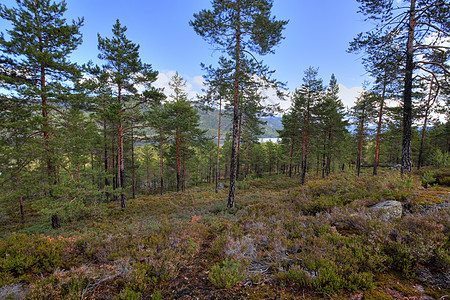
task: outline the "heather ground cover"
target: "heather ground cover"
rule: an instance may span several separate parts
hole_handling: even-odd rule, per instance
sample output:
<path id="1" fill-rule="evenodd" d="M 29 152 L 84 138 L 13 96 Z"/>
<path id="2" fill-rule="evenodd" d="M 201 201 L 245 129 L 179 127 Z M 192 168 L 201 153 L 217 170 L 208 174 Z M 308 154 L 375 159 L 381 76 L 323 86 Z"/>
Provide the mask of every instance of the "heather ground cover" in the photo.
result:
<path id="1" fill-rule="evenodd" d="M 356 179 L 353 173 L 343 172 L 325 179 L 311 178 L 302 187 L 297 179 L 278 175 L 262 178 L 248 178 L 239 182 L 236 206 L 232 211 L 226 208 L 226 188 L 215 193 L 212 185 L 193 187 L 185 192 L 143 196 L 130 201 L 127 210 L 121 210 L 118 203 L 89 203 L 64 217 L 60 229 L 52 229 L 47 219 L 37 214 L 26 225 L 21 225 L 12 203 L 2 203 L 2 220 L 0 248 L 0 296 L 17 295 L 31 299 L 301 299 L 329 298 L 354 299 L 438 299 L 449 294 L 449 247 L 450 211 L 448 207 L 450 187 L 427 182 L 429 178 L 418 173 L 402 177 L 395 171 L 383 170 L 379 176 L 364 174 Z M 370 207 L 385 200 L 401 201 L 403 213 L 400 218 L 389 218 L 381 211 Z M 444 180 L 449 170 L 432 171 Z"/>

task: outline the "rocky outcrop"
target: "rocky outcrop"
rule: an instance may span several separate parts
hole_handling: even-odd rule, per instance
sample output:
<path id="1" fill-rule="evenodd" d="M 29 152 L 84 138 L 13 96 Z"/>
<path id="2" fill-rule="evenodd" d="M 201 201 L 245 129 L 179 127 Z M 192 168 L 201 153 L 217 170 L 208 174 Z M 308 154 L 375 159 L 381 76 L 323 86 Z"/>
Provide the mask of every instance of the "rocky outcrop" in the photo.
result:
<path id="1" fill-rule="evenodd" d="M 391 200 L 387 200 L 387 201 L 380 202 L 370 207 L 370 210 L 374 212 L 376 215 L 385 220 L 393 220 L 401 218 L 403 211 L 402 203 L 398 201 Z"/>
<path id="2" fill-rule="evenodd" d="M 27 290 L 23 284 L 19 283 L 15 284 L 13 284 L 1 287 L 0 290 L 0 299 L 25 299 L 25 295 L 27 294 Z"/>

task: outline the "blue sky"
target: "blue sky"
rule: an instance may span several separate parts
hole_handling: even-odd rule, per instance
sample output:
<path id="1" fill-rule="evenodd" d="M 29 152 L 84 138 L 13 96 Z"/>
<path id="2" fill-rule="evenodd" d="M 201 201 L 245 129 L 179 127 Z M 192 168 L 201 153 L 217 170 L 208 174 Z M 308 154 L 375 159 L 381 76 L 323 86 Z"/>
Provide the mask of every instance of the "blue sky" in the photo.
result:
<path id="1" fill-rule="evenodd" d="M 103 36 L 111 36 L 111 28 L 117 18 L 128 28 L 127 37 L 134 42 L 140 44 L 141 57 L 143 61 L 152 65 L 154 69 L 160 72 L 160 77 L 156 85 L 164 88 L 171 75 L 177 70 L 188 82 L 188 88 L 192 94 L 201 90 L 201 78 L 203 74 L 199 63 L 214 64 L 221 54 L 195 33 L 187 23 L 193 18 L 193 14 L 210 6 L 210 0 L 130 0 L 126 1 L 108 0 L 67 0 L 68 10 L 65 16 L 69 20 L 80 17 L 86 18 L 82 30 L 84 43 L 72 54 L 71 60 L 82 63 L 92 60 L 96 63 L 101 63 L 97 58 L 97 33 Z M 274 78 L 287 83 L 288 90 L 292 91 L 301 85 L 304 71 L 310 66 L 319 67 L 319 75 L 327 85 L 333 72 L 341 86 L 341 97 L 346 105 L 350 105 L 360 90 L 363 82 L 368 79 L 357 55 L 346 53 L 349 43 L 359 32 L 369 30 L 371 25 L 363 21 L 363 15 L 357 14 L 358 6 L 356 0 L 274 0 L 273 13 L 278 19 L 290 20 L 283 34 L 285 38 L 275 50 L 275 54 L 267 55 L 264 59 L 265 64 L 276 71 Z M 14 0 L 2 0 L 3 4 L 9 7 L 16 5 Z M 0 28 L 2 32 L 7 24 L 0 20 Z M 282 105 L 287 108 L 289 102 Z"/>

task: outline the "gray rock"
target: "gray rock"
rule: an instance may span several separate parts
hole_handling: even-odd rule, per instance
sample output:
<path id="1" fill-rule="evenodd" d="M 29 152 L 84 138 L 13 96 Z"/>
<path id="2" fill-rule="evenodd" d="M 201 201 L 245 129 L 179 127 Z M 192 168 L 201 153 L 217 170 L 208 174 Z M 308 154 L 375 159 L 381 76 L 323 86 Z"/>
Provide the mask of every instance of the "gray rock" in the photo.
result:
<path id="1" fill-rule="evenodd" d="M 388 220 L 392 220 L 401 218 L 403 211 L 402 203 L 398 201 L 391 200 L 387 200 L 387 201 L 380 202 L 370 207 L 370 209 L 378 215 L 383 219 Z"/>
<path id="2" fill-rule="evenodd" d="M 0 290 L 0 299 L 25 299 L 25 295 L 27 294 L 27 289 L 20 283 L 16 283 L 18 284 L 13 284 L 1 287 Z"/>
<path id="3" fill-rule="evenodd" d="M 226 188 L 225 187 L 223 183 L 218 183 L 218 184 L 217 188 L 220 189 Z"/>
<path id="4" fill-rule="evenodd" d="M 442 289 L 446 289 L 450 288 L 450 270 L 447 268 L 438 272 L 433 272 L 429 269 L 425 267 L 421 266 L 419 266 L 417 270 L 418 278 L 422 282 L 437 288 Z"/>
<path id="5" fill-rule="evenodd" d="M 388 168 L 388 169 L 393 170 L 401 170 L 401 164 L 399 164 L 389 167 Z"/>

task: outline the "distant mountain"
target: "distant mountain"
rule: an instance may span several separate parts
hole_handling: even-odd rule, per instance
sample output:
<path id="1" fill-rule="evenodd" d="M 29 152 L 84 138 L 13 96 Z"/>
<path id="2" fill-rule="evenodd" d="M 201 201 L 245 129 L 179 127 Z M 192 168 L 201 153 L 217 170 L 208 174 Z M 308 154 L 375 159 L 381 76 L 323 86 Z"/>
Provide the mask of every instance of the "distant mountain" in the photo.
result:
<path id="1" fill-rule="evenodd" d="M 219 110 L 205 112 L 203 111 L 199 111 L 200 117 L 200 128 L 207 131 L 206 135 L 210 137 L 216 137 L 218 132 L 219 114 Z M 279 136 L 277 130 L 283 129 L 281 122 L 281 117 L 266 117 L 261 119 L 267 123 L 264 127 L 264 134 L 258 138 L 275 138 Z M 228 115 L 222 115 L 221 124 L 222 122 L 221 131 L 221 136 L 224 137 L 227 132 L 231 132 L 232 124 L 232 117 Z"/>

